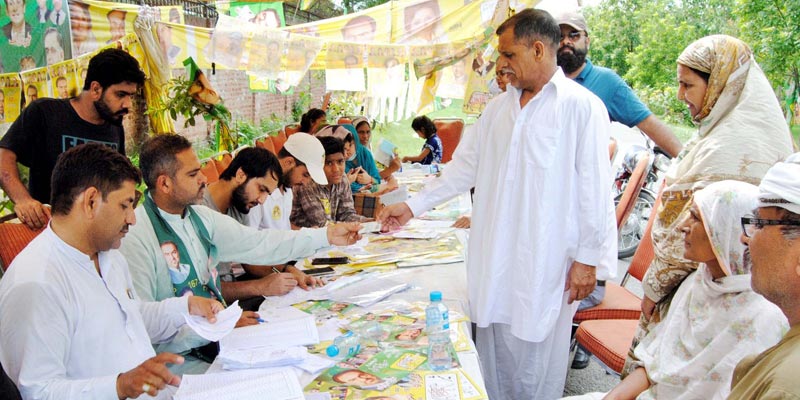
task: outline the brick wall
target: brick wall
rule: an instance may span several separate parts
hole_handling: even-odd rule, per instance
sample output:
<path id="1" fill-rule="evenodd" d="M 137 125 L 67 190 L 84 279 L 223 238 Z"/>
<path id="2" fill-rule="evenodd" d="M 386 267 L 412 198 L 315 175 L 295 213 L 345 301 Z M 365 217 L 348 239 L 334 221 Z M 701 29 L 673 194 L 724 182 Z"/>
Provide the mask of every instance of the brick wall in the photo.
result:
<path id="1" fill-rule="evenodd" d="M 320 107 L 325 93 L 325 82 L 323 74 L 310 71 L 303 79 L 293 95 L 284 95 L 250 91 L 247 75 L 244 71 L 218 70 L 212 75 L 210 70 L 204 70 L 215 89 L 219 94 L 227 107 L 231 112 L 235 120 L 246 120 L 257 125 L 262 119 L 268 118 L 273 114 L 286 121 L 292 121 L 292 106 L 304 91 L 311 93 L 311 107 Z M 211 126 L 200 118 L 196 119 L 196 126 L 184 128 L 184 119 L 179 116 L 175 124 L 176 131 L 185 136 L 194 143 L 208 142 L 210 138 Z M 184 69 L 175 69 L 172 76 L 184 75 Z M 131 137 L 129 128 L 126 124 L 126 137 Z"/>

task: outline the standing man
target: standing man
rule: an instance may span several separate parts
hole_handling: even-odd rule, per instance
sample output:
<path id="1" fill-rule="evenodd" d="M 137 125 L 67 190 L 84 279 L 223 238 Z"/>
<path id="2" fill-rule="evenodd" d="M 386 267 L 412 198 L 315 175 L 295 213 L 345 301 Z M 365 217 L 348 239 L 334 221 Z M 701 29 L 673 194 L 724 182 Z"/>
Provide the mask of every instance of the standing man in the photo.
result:
<path id="1" fill-rule="evenodd" d="M 778 306 L 786 316 L 791 328 L 778 344 L 760 354 L 747 357 L 741 360 L 734 371 L 729 399 L 800 399 L 800 384 L 797 379 L 797 371 L 800 366 L 800 179 L 800 153 L 794 153 L 784 162 L 779 162 L 769 169 L 760 184 L 759 204 L 754 217 L 749 216 L 741 218 L 744 231 L 742 240 L 747 246 L 752 264 L 751 283 L 753 290 Z"/>
<path id="2" fill-rule="evenodd" d="M 624 81 L 613 71 L 607 68 L 595 66 L 586 57 L 589 49 L 590 39 L 586 22 L 582 14 L 573 11 L 564 13 L 557 18 L 561 32 L 560 47 L 557 54 L 558 64 L 567 76 L 587 88 L 604 102 L 611 120 L 619 122 L 631 128 L 636 126 L 672 157 L 676 156 L 682 148 L 682 144 L 670 129 L 651 112 L 638 98 L 628 84 Z"/>
<path id="3" fill-rule="evenodd" d="M 0 142 L 0 186 L 15 204 L 14 210 L 21 221 L 33 229 L 42 228 L 49 218 L 49 210 L 42 205 L 50 202 L 50 183 L 51 173 L 59 155 L 75 145 L 91 142 L 99 142 L 125 154 L 124 133 L 121 123 L 131 106 L 131 98 L 143 84 L 145 77 L 136 60 L 126 52 L 116 49 L 107 49 L 94 56 L 90 61 L 83 91 L 76 97 L 69 99 L 56 99 L 42 98 L 28 104 Z M 18 162 L 30 168 L 29 187 L 25 188 L 19 177 Z"/>
<path id="4" fill-rule="evenodd" d="M 231 218 L 204 206 L 198 206 L 203 200 L 207 180 L 200 170 L 201 165 L 189 141 L 176 133 L 152 137 L 143 143 L 140 150 L 140 165 L 147 188 L 143 205 L 135 212 L 139 223 L 131 229 L 120 249 L 129 264 L 134 286 L 141 297 L 149 301 L 158 301 L 184 295 L 224 299 L 217 267 L 218 262 L 241 262 L 253 264 L 276 264 L 311 255 L 320 249 L 332 245 L 349 245 L 359 239 L 360 224 L 337 224 L 321 229 L 294 231 L 260 231 L 244 226 Z M 204 373 L 214 354 L 207 351 L 209 342 L 188 330 L 183 330 L 166 343 L 157 346 L 157 352 L 177 353 L 186 356 L 186 363 L 172 368 L 175 373 Z M 170 257 L 166 257 L 161 247 L 166 241 L 177 245 L 179 263 L 189 264 L 189 275 L 182 281 L 172 280 L 169 270 Z M 248 320 L 240 323 L 256 324 L 257 315 L 251 312 Z"/>
<path id="5" fill-rule="evenodd" d="M 203 198 L 203 204 L 211 209 L 227 215 L 243 225 L 247 225 L 250 211 L 261 206 L 271 193 L 276 191 L 282 172 L 278 159 L 269 151 L 259 148 L 245 148 L 237 153 L 231 163 L 221 175 L 218 181 L 208 185 Z M 243 309 L 254 311 L 258 309 L 265 296 L 285 295 L 299 284 L 303 288 L 322 284 L 321 280 L 307 275 L 292 265 L 281 264 L 272 267 L 241 265 L 249 275 L 235 276 L 231 263 L 224 262 L 217 265 L 221 281 L 221 292 L 227 302 L 239 300 Z"/>
<path id="6" fill-rule="evenodd" d="M 577 302 L 592 293 L 596 278 L 605 279 L 609 276 L 608 263 L 616 255 L 616 235 L 610 189 L 611 173 L 607 157 L 608 117 L 602 102 L 587 90 L 566 77 L 555 63 L 561 30 L 555 20 L 544 10 L 525 9 L 507 20 L 497 29 L 499 39 L 497 68 L 510 79 L 507 91 L 492 99 L 472 130 L 462 138 L 449 167 L 419 194 L 406 202 L 386 207 L 379 217 L 385 228 L 392 228 L 453 197 L 474 187 L 474 207 L 467 261 L 468 291 L 471 318 L 478 326 L 476 342 L 490 399 L 551 399 L 561 397 L 567 372 L 571 321 Z"/>
<path id="7" fill-rule="evenodd" d="M 53 172 L 52 220 L 49 226 L 18 254 L 0 283 L 0 361 L 11 379 L 18 385 L 23 398 L 106 399 L 136 398 L 142 394 L 170 398 L 180 380 L 168 371 L 166 363 L 179 364 L 184 360 L 175 354 L 155 354 L 150 343 L 168 340 L 185 324 L 184 314 L 202 315 L 213 322 L 223 305 L 203 297 L 173 298 L 157 303 L 143 302 L 134 290 L 127 264 L 117 249 L 130 226 L 136 223 L 134 212 L 137 200 L 135 188 L 142 176 L 126 157 L 100 144 L 87 144 L 72 148 L 61 156 Z"/>

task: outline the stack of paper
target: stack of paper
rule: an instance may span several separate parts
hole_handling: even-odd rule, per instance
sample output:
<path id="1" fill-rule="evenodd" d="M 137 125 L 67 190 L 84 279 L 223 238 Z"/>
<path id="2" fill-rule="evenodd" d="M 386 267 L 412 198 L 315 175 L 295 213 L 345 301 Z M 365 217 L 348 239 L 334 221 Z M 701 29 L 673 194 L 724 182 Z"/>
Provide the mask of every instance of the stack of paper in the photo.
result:
<path id="1" fill-rule="evenodd" d="M 184 375 L 180 386 L 174 397 L 175 400 L 252 400 L 270 399 L 275 400 L 304 400 L 304 395 L 296 375 L 289 368 L 267 372 L 263 371 L 240 371 L 201 375 Z"/>
<path id="2" fill-rule="evenodd" d="M 285 347 L 310 345 L 319 343 L 318 331 L 313 316 L 309 315 L 305 318 L 264 323 L 235 329 L 231 333 L 220 340 L 221 352 L 254 349 L 268 347 Z"/>
<path id="3" fill-rule="evenodd" d="M 222 361 L 224 370 L 233 370 L 257 368 L 265 368 L 291 366 L 299 364 L 303 362 L 307 354 L 307 348 L 300 346 L 286 348 L 272 347 L 258 349 L 234 350 L 227 349 L 219 353 L 218 358 Z"/>
<path id="4" fill-rule="evenodd" d="M 205 317 L 190 315 L 185 315 L 184 317 L 187 323 L 197 334 L 203 338 L 213 342 L 218 341 L 223 337 L 227 335 L 233 330 L 243 311 L 236 301 L 227 308 L 216 315 L 217 321 L 212 324 Z"/>

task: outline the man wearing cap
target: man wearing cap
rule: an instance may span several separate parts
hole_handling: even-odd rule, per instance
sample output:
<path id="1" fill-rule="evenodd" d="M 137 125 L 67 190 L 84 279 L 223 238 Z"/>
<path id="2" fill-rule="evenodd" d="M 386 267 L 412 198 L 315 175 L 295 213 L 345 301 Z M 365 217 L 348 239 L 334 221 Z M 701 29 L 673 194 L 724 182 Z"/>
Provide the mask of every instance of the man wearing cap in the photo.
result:
<path id="1" fill-rule="evenodd" d="M 800 153 L 796 153 L 769 169 L 760 184 L 759 204 L 753 215 L 742 217 L 743 236 L 742 240 L 748 247 L 745 256 L 749 253 L 752 262 L 751 283 L 753 290 L 778 306 L 786 316 L 791 328 L 778 344 L 760 354 L 749 356 L 740 361 L 734 371 L 730 399 L 800 399 L 800 381 L 796 378 L 800 365 Z"/>
<path id="2" fill-rule="evenodd" d="M 249 226 L 261 229 L 300 229 L 291 224 L 289 218 L 292 209 L 293 193 L 293 188 L 307 185 L 312 179 L 316 183 L 322 185 L 328 184 L 323 168 L 325 153 L 324 148 L 317 138 L 306 133 L 299 132 L 290 136 L 277 156 L 283 173 L 278 183 L 278 188 L 271 193 L 260 207 L 255 207 L 250 210 L 248 221 Z"/>
<path id="3" fill-rule="evenodd" d="M 628 84 L 611 69 L 595 66 L 586 58 L 589 48 L 590 41 L 587 25 L 583 15 L 575 11 L 562 13 L 556 18 L 561 30 L 561 40 L 557 55 L 557 61 L 566 76 L 574 80 L 591 91 L 603 101 L 608 111 L 611 121 L 619 122 L 629 127 L 637 127 L 648 136 L 659 146 L 671 156 L 676 156 L 683 146 L 671 130 L 652 113 L 638 98 Z"/>
<path id="4" fill-rule="evenodd" d="M 203 204 L 213 210 L 229 216 L 243 225 L 248 225 L 248 217 L 250 210 L 259 208 L 270 194 L 276 191 L 282 172 L 277 158 L 269 151 L 259 148 L 246 148 L 239 151 L 226 170 L 222 172 L 218 181 L 208 185 L 203 198 Z M 256 311 L 266 296 L 284 295 L 298 285 L 305 289 L 309 286 L 321 285 L 321 280 L 308 276 L 295 267 L 287 265 L 278 265 L 270 267 L 224 262 L 220 262 L 217 267 L 221 281 L 221 291 L 226 301 L 231 302 L 239 299 L 242 309 Z M 244 276 L 239 265 L 247 272 Z M 239 273 L 234 273 L 234 265 Z"/>

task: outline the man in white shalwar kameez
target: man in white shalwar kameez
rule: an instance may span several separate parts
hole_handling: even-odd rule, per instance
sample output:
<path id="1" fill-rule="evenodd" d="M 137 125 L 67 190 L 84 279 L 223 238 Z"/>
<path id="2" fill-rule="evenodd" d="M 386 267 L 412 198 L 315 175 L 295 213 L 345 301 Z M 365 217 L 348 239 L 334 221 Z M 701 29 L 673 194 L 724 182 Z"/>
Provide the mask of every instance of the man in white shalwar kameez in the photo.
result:
<path id="1" fill-rule="evenodd" d="M 560 29 L 552 17 L 544 11 L 528 9 L 516 14 L 498 28 L 500 56 L 496 66 L 511 79 L 508 90 L 491 101 L 476 124 L 462 139 L 443 175 L 407 202 L 387 207 L 379 217 L 385 228 L 390 229 L 475 186 L 472 226 L 467 260 L 468 290 L 471 318 L 478 325 L 477 344 L 489 397 L 493 400 L 508 399 L 551 399 L 561 397 L 567 372 L 571 320 L 580 299 L 590 294 L 597 278 L 608 279 L 616 251 L 616 233 L 610 189 L 611 175 L 607 159 L 608 117 L 602 102 L 587 90 L 566 77 L 556 65 L 556 52 L 560 39 Z"/>
<path id="2" fill-rule="evenodd" d="M 134 289 L 127 264 L 118 249 L 121 239 L 135 220 L 133 209 L 136 204 L 135 187 L 141 178 L 138 171 L 125 156 L 102 144 L 91 143 L 74 147 L 61 155 L 54 168 L 52 180 L 52 218 L 48 227 L 19 253 L 0 282 L 0 361 L 25 399 L 97 399 L 148 398 L 171 399 L 180 380 L 168 370 L 165 363 L 183 363 L 183 357 L 167 353 L 156 355 L 151 343 L 171 339 L 185 324 L 185 314 L 203 315 L 213 322 L 215 313 L 223 309 L 222 303 L 202 297 L 174 298 L 161 302 L 141 302 Z"/>

